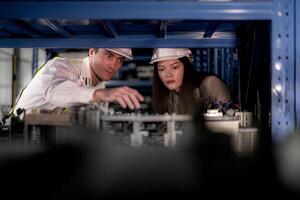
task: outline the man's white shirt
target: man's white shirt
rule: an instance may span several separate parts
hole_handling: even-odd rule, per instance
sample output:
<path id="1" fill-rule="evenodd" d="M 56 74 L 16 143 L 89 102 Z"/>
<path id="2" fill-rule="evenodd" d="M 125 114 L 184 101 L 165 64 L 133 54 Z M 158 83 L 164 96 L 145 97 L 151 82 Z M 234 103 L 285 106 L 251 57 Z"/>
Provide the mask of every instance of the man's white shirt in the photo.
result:
<path id="1" fill-rule="evenodd" d="M 95 90 L 101 88 L 105 88 L 105 82 L 98 83 L 95 87 L 92 87 L 91 70 L 89 64 L 89 57 L 82 59 L 61 58 L 57 57 L 50 60 L 42 67 L 25 88 L 18 101 L 14 111 L 14 114 L 18 108 L 26 109 L 26 112 L 30 112 L 33 108 L 38 109 L 53 110 L 59 108 L 71 107 L 80 104 L 87 104 L 91 102 Z M 108 103 L 103 102 L 101 106 L 108 108 Z"/>

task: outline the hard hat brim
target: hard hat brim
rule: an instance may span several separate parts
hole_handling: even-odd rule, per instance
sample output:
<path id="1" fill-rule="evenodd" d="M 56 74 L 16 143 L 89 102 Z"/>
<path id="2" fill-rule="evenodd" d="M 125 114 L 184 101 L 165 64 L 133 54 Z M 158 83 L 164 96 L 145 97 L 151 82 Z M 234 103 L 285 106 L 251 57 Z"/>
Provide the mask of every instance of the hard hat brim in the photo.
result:
<path id="1" fill-rule="evenodd" d="M 179 55 L 173 55 L 175 56 L 170 56 L 162 57 L 152 60 L 151 60 L 150 64 L 152 64 L 156 62 L 167 60 L 171 59 L 175 59 L 179 58 L 186 57 L 186 55 L 182 55 L 178 56 Z"/>
<path id="2" fill-rule="evenodd" d="M 128 55 L 124 52 L 124 53 L 117 51 L 114 50 L 109 48 L 105 48 L 108 50 L 119 55 L 123 56 L 128 59 L 133 60 L 133 57 Z"/>

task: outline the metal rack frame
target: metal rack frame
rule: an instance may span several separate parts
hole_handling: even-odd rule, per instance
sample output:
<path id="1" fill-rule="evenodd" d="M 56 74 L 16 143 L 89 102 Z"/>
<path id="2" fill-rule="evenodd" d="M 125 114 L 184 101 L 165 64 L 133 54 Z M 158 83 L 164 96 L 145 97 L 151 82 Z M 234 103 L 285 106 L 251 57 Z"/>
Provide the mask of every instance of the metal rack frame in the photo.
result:
<path id="1" fill-rule="evenodd" d="M 300 114 L 300 77 L 296 75 L 300 74 L 300 24 L 300 14 L 296 12 L 300 7 L 299 1 L 293 0 L 282 0 L 243 2 L 236 1 L 230 2 L 185 1 L 183 0 L 175 1 L 124 1 L 18 1 L 0 2 L 0 20 L 25 19 L 41 19 L 50 27 L 57 32 L 59 38 L 16 38 L 10 37 L 9 33 L 2 32 L 2 37 L 0 37 L 0 47 L 29 47 L 36 48 L 40 47 L 53 48 L 68 48 L 107 47 L 188 47 L 192 48 L 227 47 L 234 47 L 238 41 L 235 39 L 193 38 L 175 39 L 167 37 L 167 26 L 165 22 L 169 20 L 211 20 L 215 21 L 222 20 L 240 21 L 253 20 L 266 20 L 271 21 L 271 74 L 272 80 L 271 84 L 272 96 L 271 116 L 272 134 L 274 142 L 280 142 L 283 138 L 299 129 Z M 161 20 L 159 37 L 139 37 L 139 35 L 134 35 L 122 37 L 117 34 L 113 26 L 105 20 Z M 54 21 L 60 19 L 82 20 L 87 19 L 98 19 L 104 21 L 103 26 L 109 37 L 105 38 L 93 37 L 82 38 L 70 37 L 66 30 Z M 34 37 L 34 32 L 22 24 L 17 24 L 22 28 Z M 214 28 L 206 32 L 208 35 Z"/>

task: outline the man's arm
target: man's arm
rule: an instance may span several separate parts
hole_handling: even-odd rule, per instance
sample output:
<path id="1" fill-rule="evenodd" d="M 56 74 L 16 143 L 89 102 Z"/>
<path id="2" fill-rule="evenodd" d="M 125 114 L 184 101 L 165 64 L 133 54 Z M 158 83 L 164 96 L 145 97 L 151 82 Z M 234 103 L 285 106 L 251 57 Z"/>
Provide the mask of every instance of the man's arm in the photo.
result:
<path id="1" fill-rule="evenodd" d="M 95 88 L 89 87 L 85 87 L 83 81 L 79 79 L 79 66 L 78 68 L 79 63 L 72 63 L 67 59 L 57 58 L 52 62 L 46 64 L 49 66 L 45 66 L 45 69 L 39 77 L 39 81 L 43 88 L 45 101 L 49 103 L 59 107 L 65 107 L 72 106 L 79 103 L 89 103 L 92 99 L 93 92 L 95 91 Z"/>
<path id="2" fill-rule="evenodd" d="M 129 107 L 131 109 L 140 108 L 140 101 L 144 100 L 143 96 L 136 90 L 125 86 L 117 88 L 109 89 L 96 89 L 92 87 L 85 87 L 83 81 L 78 79 L 76 71 L 73 67 L 62 63 L 58 66 L 54 64 L 45 72 L 44 76 L 47 77 L 47 73 L 49 73 L 48 78 L 52 80 L 47 85 L 45 89 L 45 95 L 46 101 L 52 104 L 62 107 L 72 106 L 79 103 L 89 103 L 90 101 L 99 102 L 116 102 L 120 104 L 123 108 Z"/>
<path id="3" fill-rule="evenodd" d="M 122 86 L 124 87 L 120 87 L 111 89 L 97 89 L 93 94 L 93 101 L 98 102 L 104 101 L 107 102 L 116 102 L 120 104 L 123 108 L 129 107 L 131 109 L 136 109 L 140 108 L 140 101 L 144 100 L 143 96 L 136 90 L 128 87 L 126 86 Z"/>

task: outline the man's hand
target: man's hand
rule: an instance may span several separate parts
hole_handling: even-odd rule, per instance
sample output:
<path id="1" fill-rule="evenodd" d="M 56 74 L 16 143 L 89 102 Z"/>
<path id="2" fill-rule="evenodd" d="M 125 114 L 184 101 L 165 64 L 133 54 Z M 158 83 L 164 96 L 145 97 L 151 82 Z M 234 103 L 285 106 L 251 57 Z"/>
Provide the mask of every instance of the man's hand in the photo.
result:
<path id="1" fill-rule="evenodd" d="M 140 101 L 144 101 L 144 97 L 136 90 L 128 87 L 127 86 L 123 86 L 123 87 L 114 88 L 110 89 L 96 89 L 93 95 L 93 101 L 98 102 L 116 102 L 120 104 L 122 108 L 126 108 L 128 107 L 131 109 L 136 109 L 140 108 Z"/>

